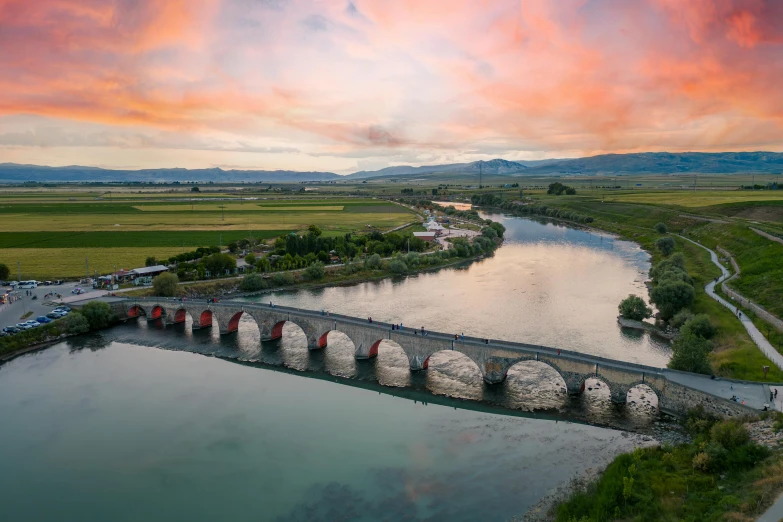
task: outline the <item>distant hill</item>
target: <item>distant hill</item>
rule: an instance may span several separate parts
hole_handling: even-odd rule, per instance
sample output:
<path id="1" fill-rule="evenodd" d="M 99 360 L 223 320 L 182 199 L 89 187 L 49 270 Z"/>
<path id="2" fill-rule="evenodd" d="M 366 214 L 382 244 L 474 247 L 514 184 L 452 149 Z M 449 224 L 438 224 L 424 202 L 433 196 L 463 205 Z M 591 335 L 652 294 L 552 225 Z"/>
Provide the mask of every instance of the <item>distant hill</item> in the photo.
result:
<path id="1" fill-rule="evenodd" d="M 303 172 L 279 170 L 274 171 L 252 170 L 224 170 L 219 168 L 201 169 L 186 169 L 182 168 L 164 169 L 118 170 L 79 166 L 53 167 L 7 163 L 1 163 L 0 168 L 0 183 L 15 183 L 28 181 L 45 182 L 170 182 L 178 181 L 183 182 L 192 181 L 201 183 L 212 182 L 284 182 L 327 181 L 341 179 L 344 177 L 328 172 Z"/>
<path id="2" fill-rule="evenodd" d="M 528 173 L 533 175 L 550 174 L 601 174 L 605 175 L 620 174 L 685 173 L 711 173 L 715 174 L 746 173 L 783 173 L 783 153 L 763 152 L 738 152 L 704 153 L 687 152 L 689 153 L 655 153 L 609 154 L 582 158 L 562 160 L 528 169 Z"/>
<path id="3" fill-rule="evenodd" d="M 783 153 L 763 152 L 741 152 L 689 153 L 653 153 L 609 154 L 573 159 L 551 159 L 535 161 L 511 161 L 500 159 L 463 163 L 423 166 L 395 166 L 373 171 L 361 171 L 345 176 L 329 172 L 266 171 L 262 170 L 185 169 L 115 170 L 81 166 L 52 167 L 6 163 L 0 164 L 0 183 L 16 183 L 28 181 L 45 182 L 188 182 L 259 182 L 350 181 L 370 179 L 451 178 L 468 177 L 473 178 L 481 172 L 489 176 L 546 176 L 566 174 L 597 175 L 625 175 L 691 173 L 716 174 L 749 173 L 783 173 Z"/>

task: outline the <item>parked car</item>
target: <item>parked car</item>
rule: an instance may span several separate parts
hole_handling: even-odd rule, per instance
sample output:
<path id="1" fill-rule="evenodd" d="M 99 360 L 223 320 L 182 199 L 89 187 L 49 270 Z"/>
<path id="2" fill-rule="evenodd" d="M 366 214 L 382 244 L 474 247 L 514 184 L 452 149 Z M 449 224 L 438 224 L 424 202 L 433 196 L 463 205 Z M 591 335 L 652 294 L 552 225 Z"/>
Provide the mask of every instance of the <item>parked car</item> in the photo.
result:
<path id="1" fill-rule="evenodd" d="M 25 322 L 21 322 L 16 324 L 16 327 L 21 330 L 28 330 L 32 328 L 32 326 Z"/>
<path id="2" fill-rule="evenodd" d="M 25 323 L 29 325 L 29 326 L 33 328 L 37 327 L 41 325 L 42 324 L 34 320 L 30 320 Z"/>
<path id="3" fill-rule="evenodd" d="M 53 311 L 58 312 L 69 312 L 71 311 L 70 307 L 66 306 L 67 305 L 63 305 L 55 308 Z"/>
<path id="4" fill-rule="evenodd" d="M 20 329 L 14 326 L 10 326 L 3 328 L 3 332 L 5 332 L 7 334 L 14 334 L 19 332 L 21 330 Z"/>
<path id="5" fill-rule="evenodd" d="M 54 311 L 47 314 L 46 317 L 53 320 L 62 317 L 60 313 Z"/>
<path id="6" fill-rule="evenodd" d="M 53 281 L 53 284 L 56 285 L 62 285 L 63 283 L 63 281 L 61 280 L 57 280 Z"/>
<path id="7" fill-rule="evenodd" d="M 39 316 L 34 320 L 41 324 L 44 324 L 52 322 L 52 320 L 51 319 L 46 317 L 47 316 Z"/>

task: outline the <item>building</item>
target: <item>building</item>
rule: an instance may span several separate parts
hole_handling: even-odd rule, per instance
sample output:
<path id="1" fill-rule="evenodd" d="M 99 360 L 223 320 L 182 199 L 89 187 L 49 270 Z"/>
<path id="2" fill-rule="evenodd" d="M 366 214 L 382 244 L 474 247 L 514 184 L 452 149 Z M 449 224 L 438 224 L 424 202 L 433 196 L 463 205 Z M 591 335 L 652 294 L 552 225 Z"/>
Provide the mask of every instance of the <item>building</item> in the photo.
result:
<path id="1" fill-rule="evenodd" d="M 413 232 L 413 236 L 428 242 L 431 242 L 435 240 L 436 234 L 435 232 L 431 232 L 427 231 L 429 232 Z"/>
<path id="2" fill-rule="evenodd" d="M 445 229 L 442 225 L 434 221 L 429 221 L 424 225 L 427 231 L 435 234 L 435 236 L 439 236 L 443 234 Z"/>
<path id="3" fill-rule="evenodd" d="M 130 277 L 136 286 L 150 285 L 154 277 L 164 272 L 168 272 L 168 267 L 161 265 L 134 269 L 130 271 Z"/>

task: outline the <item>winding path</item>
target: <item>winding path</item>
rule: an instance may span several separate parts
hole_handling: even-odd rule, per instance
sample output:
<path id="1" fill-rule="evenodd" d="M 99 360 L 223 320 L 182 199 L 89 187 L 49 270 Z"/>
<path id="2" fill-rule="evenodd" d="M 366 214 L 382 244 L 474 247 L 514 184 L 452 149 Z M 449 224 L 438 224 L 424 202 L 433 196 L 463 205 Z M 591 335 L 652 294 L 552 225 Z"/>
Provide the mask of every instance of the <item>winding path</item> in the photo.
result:
<path id="1" fill-rule="evenodd" d="M 783 356 L 769 342 L 750 319 L 746 315 L 742 315 L 740 321 L 748 332 L 751 338 L 763 353 L 779 368 L 783 369 Z M 736 317 L 738 308 L 715 293 L 715 286 L 731 276 L 730 272 L 718 260 L 718 255 L 712 250 L 699 243 L 681 235 L 677 236 L 696 245 L 708 251 L 712 261 L 721 270 L 722 276 L 716 281 L 712 281 L 705 286 L 706 293 L 733 312 Z"/>

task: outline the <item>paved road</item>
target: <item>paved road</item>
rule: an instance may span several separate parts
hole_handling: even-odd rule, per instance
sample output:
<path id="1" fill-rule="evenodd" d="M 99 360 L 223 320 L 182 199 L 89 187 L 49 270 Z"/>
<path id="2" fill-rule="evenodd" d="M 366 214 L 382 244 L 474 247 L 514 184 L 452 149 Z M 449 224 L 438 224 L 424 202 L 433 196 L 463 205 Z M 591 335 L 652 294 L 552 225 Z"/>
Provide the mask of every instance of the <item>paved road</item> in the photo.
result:
<path id="1" fill-rule="evenodd" d="M 743 314 L 740 320 L 752 339 L 763 353 L 779 368 L 783 369 L 783 355 L 778 352 L 764 336 L 747 316 Z M 713 281 L 706 285 L 705 290 L 711 297 L 732 311 L 736 316 L 738 312 L 738 308 L 715 293 L 714 289 L 716 284 L 718 284 L 730 276 L 729 270 L 719 263 L 717 254 L 710 249 L 690 239 L 680 236 L 678 236 L 708 251 L 712 261 L 716 266 L 720 268 L 722 275 L 717 282 Z"/>

